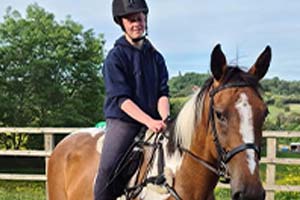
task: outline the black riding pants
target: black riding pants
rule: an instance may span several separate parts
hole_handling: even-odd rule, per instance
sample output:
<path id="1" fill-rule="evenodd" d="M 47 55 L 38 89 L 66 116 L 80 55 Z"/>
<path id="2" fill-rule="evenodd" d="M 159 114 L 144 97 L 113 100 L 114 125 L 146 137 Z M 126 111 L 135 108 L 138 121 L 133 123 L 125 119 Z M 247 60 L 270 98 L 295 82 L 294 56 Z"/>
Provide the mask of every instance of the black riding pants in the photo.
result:
<path id="1" fill-rule="evenodd" d="M 120 194 L 125 187 L 130 177 L 127 176 L 128 180 L 120 180 L 120 176 L 111 183 L 111 180 L 113 173 L 122 157 L 134 141 L 135 136 L 137 135 L 142 127 L 141 125 L 126 122 L 116 119 L 107 119 L 107 128 L 101 155 L 99 168 L 94 187 L 94 200 L 115 200 Z M 121 177 L 121 179 L 126 179 L 125 177 Z"/>

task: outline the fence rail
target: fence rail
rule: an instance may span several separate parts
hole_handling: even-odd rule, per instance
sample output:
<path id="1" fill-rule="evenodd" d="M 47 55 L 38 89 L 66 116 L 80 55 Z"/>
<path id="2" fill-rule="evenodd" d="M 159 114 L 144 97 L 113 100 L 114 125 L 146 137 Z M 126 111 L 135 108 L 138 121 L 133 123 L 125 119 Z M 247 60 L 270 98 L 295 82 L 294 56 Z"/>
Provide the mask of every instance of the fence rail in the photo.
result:
<path id="1" fill-rule="evenodd" d="M 300 165 L 300 159 L 282 158 L 277 158 L 276 156 L 277 138 L 291 138 L 295 137 L 300 138 L 300 132 L 280 131 L 263 131 L 263 137 L 267 138 L 267 155 L 261 159 L 261 163 L 265 163 L 267 167 L 266 168 L 266 180 L 264 186 L 267 192 L 266 200 L 275 200 L 275 191 L 293 192 L 297 191 L 298 193 L 300 190 L 300 185 L 295 186 L 289 185 L 276 185 L 275 179 L 276 171 L 276 164 L 293 165 Z M 8 128 L 0 128 L 0 133 L 9 133 L 44 134 L 44 150 L 0 150 L 0 156 L 20 156 L 41 157 L 45 157 L 45 170 L 47 174 L 48 159 L 50 155 L 54 148 L 54 134 L 68 134 L 82 128 Z M 0 180 L 22 180 L 45 181 L 47 185 L 47 179 L 46 174 L 42 175 L 32 174 L 16 174 L 0 173 Z M 229 188 L 229 185 L 219 184 L 218 187 Z"/>

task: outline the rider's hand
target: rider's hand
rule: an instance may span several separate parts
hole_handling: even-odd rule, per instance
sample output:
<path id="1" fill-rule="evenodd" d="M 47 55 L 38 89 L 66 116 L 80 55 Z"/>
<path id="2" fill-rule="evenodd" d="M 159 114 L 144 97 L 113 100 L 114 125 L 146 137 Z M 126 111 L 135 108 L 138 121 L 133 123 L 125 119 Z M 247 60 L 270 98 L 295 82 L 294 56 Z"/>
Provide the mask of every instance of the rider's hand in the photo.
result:
<path id="1" fill-rule="evenodd" d="M 166 128 L 166 125 L 163 120 L 156 120 L 151 118 L 151 119 L 148 120 L 145 125 L 152 131 L 156 133 L 160 132 Z"/>

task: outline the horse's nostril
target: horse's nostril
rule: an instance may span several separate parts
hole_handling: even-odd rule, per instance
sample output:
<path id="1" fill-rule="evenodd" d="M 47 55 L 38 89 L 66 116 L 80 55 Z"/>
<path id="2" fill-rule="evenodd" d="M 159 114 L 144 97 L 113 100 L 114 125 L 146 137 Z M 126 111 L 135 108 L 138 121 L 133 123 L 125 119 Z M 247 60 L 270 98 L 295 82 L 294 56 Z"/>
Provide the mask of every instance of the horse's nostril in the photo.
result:
<path id="1" fill-rule="evenodd" d="M 232 199 L 233 200 L 242 200 L 243 197 L 241 196 L 243 196 L 242 193 L 243 192 L 237 192 L 233 194 Z"/>
<path id="2" fill-rule="evenodd" d="M 256 190 L 254 193 L 254 191 L 250 193 L 248 192 L 238 191 L 233 193 L 232 196 L 232 200 L 246 200 L 244 199 L 251 200 L 265 200 L 265 190 Z"/>

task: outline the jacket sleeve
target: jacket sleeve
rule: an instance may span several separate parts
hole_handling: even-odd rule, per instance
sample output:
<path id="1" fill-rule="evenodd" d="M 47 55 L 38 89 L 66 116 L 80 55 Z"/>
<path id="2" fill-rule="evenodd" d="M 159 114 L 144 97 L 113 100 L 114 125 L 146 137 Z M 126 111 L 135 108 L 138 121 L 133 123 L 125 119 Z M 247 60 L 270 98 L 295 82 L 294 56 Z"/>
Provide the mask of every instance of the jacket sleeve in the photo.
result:
<path id="1" fill-rule="evenodd" d="M 126 69 L 120 58 L 116 54 L 116 52 L 110 52 L 106 58 L 103 69 L 103 73 L 106 91 L 107 98 L 112 98 L 110 99 L 116 98 L 119 106 L 128 98 L 131 98 L 132 94 L 132 90 L 129 85 L 128 81 L 128 77 L 126 75 Z"/>
<path id="2" fill-rule="evenodd" d="M 168 83 L 169 77 L 167 67 L 164 59 L 162 55 L 158 53 L 158 62 L 159 80 L 159 97 L 164 96 L 170 97 L 169 96 L 169 88 Z"/>

